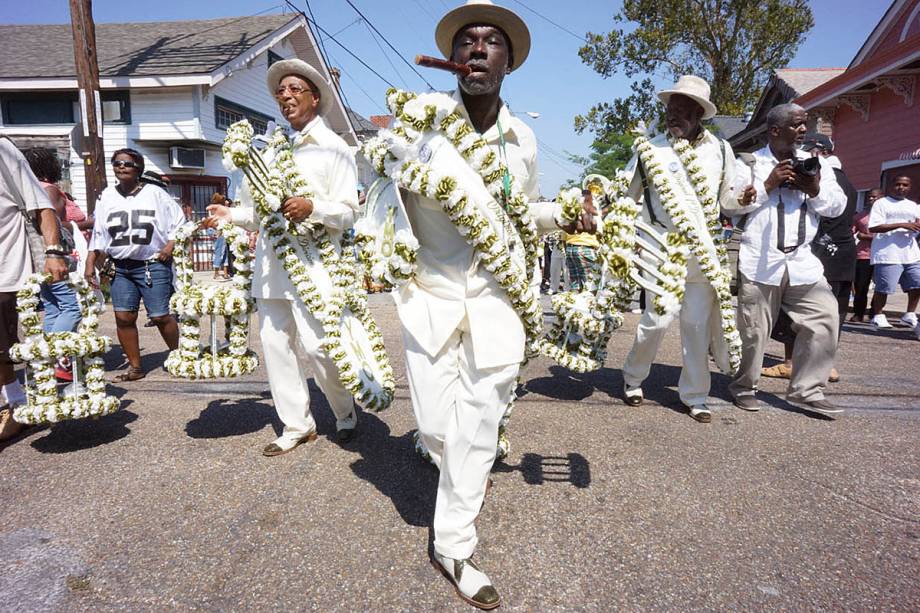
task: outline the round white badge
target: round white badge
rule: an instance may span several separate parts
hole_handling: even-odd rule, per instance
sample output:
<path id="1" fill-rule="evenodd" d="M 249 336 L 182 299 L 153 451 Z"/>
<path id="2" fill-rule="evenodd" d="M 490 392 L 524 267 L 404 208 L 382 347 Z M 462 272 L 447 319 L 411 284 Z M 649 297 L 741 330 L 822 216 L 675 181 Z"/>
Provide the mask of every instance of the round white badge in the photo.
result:
<path id="1" fill-rule="evenodd" d="M 432 155 L 432 152 L 430 148 L 427 144 L 423 144 L 419 151 L 419 158 L 422 163 L 427 163 L 430 159 Z"/>
<path id="2" fill-rule="evenodd" d="M 677 172 L 679 168 L 679 167 L 678 163 L 676 161 L 672 161 L 669 166 L 669 171 L 673 173 Z"/>

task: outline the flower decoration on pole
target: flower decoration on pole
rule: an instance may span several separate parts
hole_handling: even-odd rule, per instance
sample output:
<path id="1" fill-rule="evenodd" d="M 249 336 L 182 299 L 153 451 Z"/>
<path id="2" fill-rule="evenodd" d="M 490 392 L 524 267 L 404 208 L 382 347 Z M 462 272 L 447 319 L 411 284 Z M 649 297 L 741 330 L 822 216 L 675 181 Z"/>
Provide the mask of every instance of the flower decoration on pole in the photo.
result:
<path id="1" fill-rule="evenodd" d="M 253 131 L 247 120 L 230 125 L 222 150 L 225 167 L 229 170 L 239 169 L 243 174 L 260 219 L 261 227 L 302 302 L 324 327 L 323 349 L 336 365 L 341 382 L 366 409 L 380 411 L 390 405 L 395 393 L 395 377 L 379 330 L 368 308 L 366 295 L 356 276 L 357 263 L 352 240 L 346 236 L 337 245 L 324 227 L 307 220 L 295 224 L 284 218 L 280 211 L 281 204 L 293 196 L 312 198 L 313 191 L 295 163 L 292 143 L 280 127 L 267 136 L 265 150 L 260 152 L 253 146 Z"/>
<path id="2" fill-rule="evenodd" d="M 245 231 L 225 221 L 218 224 L 217 231 L 226 238 L 228 247 L 234 255 L 234 274 L 229 285 L 205 285 L 194 283 L 190 245 L 198 228 L 197 223 L 189 222 L 180 227 L 175 236 L 174 260 L 176 268 L 177 290 L 170 300 L 171 310 L 179 315 L 180 342 L 179 348 L 171 352 L 165 363 L 166 370 L 178 378 L 199 379 L 241 376 L 253 372 L 259 365 L 258 355 L 249 348 L 250 317 L 255 310 L 255 304 L 251 296 L 252 270 L 252 254 L 248 247 L 248 238 Z M 200 317 L 210 315 L 210 346 L 201 346 L 201 332 Z M 224 318 L 225 338 L 223 342 L 218 342 L 217 325 L 219 316 Z"/>
<path id="3" fill-rule="evenodd" d="M 59 332 L 47 334 L 42 331 L 42 318 L 38 311 L 41 284 L 52 281 L 50 275 L 39 273 L 29 277 L 24 286 L 17 294 L 17 309 L 25 340 L 10 348 L 10 356 L 14 361 L 26 363 L 25 376 L 26 404 L 16 407 L 12 416 L 17 422 L 31 424 L 54 423 L 62 420 L 107 415 L 117 410 L 121 404 L 117 398 L 106 394 L 103 355 L 111 346 L 111 339 L 98 334 L 99 315 L 103 309 L 94 290 L 85 280 L 69 281 L 76 291 L 82 318 L 76 332 Z M 56 360 L 70 357 L 74 383 L 69 393 L 59 396 L 54 372 Z M 85 386 L 79 385 L 81 374 L 85 381 Z"/>

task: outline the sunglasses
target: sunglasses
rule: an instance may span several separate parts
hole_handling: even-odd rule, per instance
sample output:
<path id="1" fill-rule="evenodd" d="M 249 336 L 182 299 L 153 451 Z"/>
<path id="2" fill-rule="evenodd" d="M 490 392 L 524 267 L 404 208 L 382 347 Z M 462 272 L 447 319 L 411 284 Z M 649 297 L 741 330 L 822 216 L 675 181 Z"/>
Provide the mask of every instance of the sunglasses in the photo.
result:
<path id="1" fill-rule="evenodd" d="M 297 85 L 282 85 L 277 88 L 275 92 L 275 97 L 278 98 L 282 97 L 285 93 L 285 91 L 289 91 L 292 95 L 297 96 L 301 95 L 305 92 L 308 92 L 313 95 L 316 95 L 315 91 L 310 88 L 304 88 Z"/>
<path id="2" fill-rule="evenodd" d="M 117 160 L 112 162 L 113 168 L 124 168 L 139 169 L 140 165 L 132 161 L 121 160 Z"/>

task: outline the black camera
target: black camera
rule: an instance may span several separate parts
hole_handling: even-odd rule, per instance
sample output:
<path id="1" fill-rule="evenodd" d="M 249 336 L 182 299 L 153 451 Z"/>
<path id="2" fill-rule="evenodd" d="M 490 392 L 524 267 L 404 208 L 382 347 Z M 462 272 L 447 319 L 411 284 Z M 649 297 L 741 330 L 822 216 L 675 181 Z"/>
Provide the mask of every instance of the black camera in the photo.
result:
<path id="1" fill-rule="evenodd" d="M 815 157 L 809 157 L 811 158 L 798 159 L 794 160 L 792 168 L 796 174 L 807 177 L 812 177 L 816 176 L 819 170 L 820 166 L 819 158 Z"/>

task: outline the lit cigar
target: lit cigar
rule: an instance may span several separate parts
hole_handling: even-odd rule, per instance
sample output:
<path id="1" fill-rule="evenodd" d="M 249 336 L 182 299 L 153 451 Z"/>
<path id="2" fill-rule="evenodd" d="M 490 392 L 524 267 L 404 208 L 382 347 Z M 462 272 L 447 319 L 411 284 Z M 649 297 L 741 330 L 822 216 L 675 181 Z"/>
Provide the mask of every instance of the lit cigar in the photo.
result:
<path id="1" fill-rule="evenodd" d="M 466 65 L 460 64 L 450 61 L 423 55 L 416 55 L 415 62 L 417 65 L 449 71 L 457 74 L 460 76 L 468 76 L 472 71 L 470 67 Z"/>

